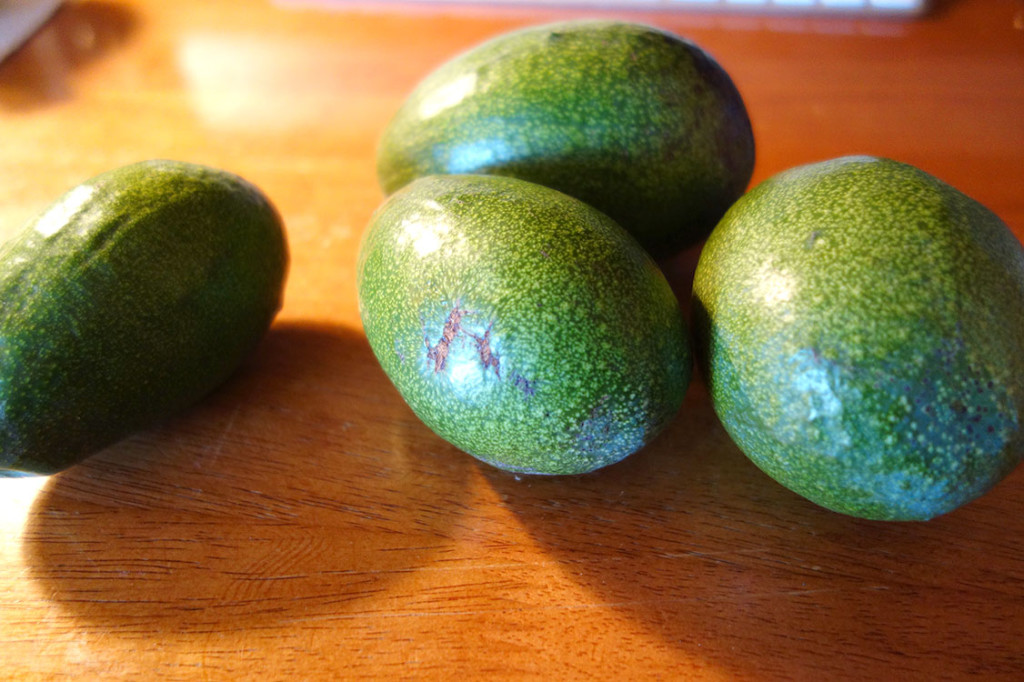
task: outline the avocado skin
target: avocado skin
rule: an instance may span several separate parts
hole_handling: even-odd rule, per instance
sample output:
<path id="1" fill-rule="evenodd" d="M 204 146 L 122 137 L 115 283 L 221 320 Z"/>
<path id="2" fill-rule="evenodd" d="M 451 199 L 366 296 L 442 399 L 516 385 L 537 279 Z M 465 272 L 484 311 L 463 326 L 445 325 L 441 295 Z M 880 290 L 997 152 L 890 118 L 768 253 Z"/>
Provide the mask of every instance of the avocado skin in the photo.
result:
<path id="1" fill-rule="evenodd" d="M 852 516 L 883 520 L 925 520 L 948 512 L 984 494 L 1019 464 L 1023 447 L 1020 420 L 1024 382 L 1024 249 L 1002 221 L 979 203 L 919 169 L 888 159 L 847 157 L 788 170 L 760 184 L 731 209 L 707 241 L 696 270 L 694 289 L 696 347 L 717 414 L 736 443 L 759 467 L 782 484 L 822 506 Z"/>
<path id="2" fill-rule="evenodd" d="M 451 175 L 420 178 L 390 197 L 374 214 L 361 245 L 357 273 L 361 316 L 370 345 L 387 375 L 419 418 L 438 435 L 481 460 L 507 471 L 536 474 L 581 474 L 617 462 L 649 442 L 678 411 L 690 378 L 691 358 L 687 332 L 675 296 L 653 261 L 623 229 L 597 210 L 552 189 L 502 176 Z"/>
<path id="3" fill-rule="evenodd" d="M 691 42 L 652 27 L 619 21 L 579 20 L 529 28 L 499 36 L 442 65 L 416 88 L 384 131 L 378 151 L 378 175 L 385 192 L 390 193 L 419 176 L 446 173 L 483 173 L 513 176 L 561 190 L 605 212 L 639 240 L 658 259 L 703 240 L 729 206 L 747 188 L 754 165 L 754 139 L 746 108 L 730 77 L 711 56 Z"/>
<path id="4" fill-rule="evenodd" d="M 261 338 L 279 309 L 288 257 L 280 216 L 257 188 L 230 173 L 186 163 L 156 159 L 127 166 L 100 175 L 70 190 L 0 251 L 0 417 L 0 469 L 45 475 L 65 469 L 133 432 L 151 425 L 189 406 L 222 382 Z"/>

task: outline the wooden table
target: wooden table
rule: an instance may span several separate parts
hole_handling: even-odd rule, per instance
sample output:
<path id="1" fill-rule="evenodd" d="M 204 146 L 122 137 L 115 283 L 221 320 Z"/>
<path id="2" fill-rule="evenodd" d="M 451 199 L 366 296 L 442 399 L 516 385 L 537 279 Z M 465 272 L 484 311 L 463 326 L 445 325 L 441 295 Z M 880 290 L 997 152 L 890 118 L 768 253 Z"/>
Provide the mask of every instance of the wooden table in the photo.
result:
<path id="1" fill-rule="evenodd" d="M 884 679 L 1024 679 L 1024 467 L 981 500 L 927 524 L 890 524 L 855 520 L 817 508 L 766 478 L 728 441 L 698 381 L 673 426 L 645 451 L 600 473 L 569 479 L 517 477 L 488 468 L 440 440 L 417 421 L 377 366 L 360 331 L 353 264 L 360 234 L 381 197 L 374 175 L 375 139 L 404 96 L 436 64 L 497 32 L 573 14 L 535 9 L 397 11 L 327 2 L 92 1 L 69 3 L 25 46 L 0 66 L 0 237 L 10 235 L 63 191 L 95 173 L 146 157 L 172 157 L 220 166 L 250 178 L 273 198 L 287 222 L 293 258 L 285 306 L 264 343 L 228 383 L 193 410 L 51 478 L 0 480 L 0 679 L 328 679 L 461 678 L 791 680 Z M 919 165 L 984 202 L 1024 237 L 1024 4 L 1010 0 L 940 2 L 933 16 L 914 22 L 661 13 L 622 14 L 689 36 L 714 54 L 733 76 L 751 111 L 759 147 L 755 182 L 793 165 L 850 153 L 886 155 Z M 690 252 L 665 265 L 684 298 L 694 259 Z"/>

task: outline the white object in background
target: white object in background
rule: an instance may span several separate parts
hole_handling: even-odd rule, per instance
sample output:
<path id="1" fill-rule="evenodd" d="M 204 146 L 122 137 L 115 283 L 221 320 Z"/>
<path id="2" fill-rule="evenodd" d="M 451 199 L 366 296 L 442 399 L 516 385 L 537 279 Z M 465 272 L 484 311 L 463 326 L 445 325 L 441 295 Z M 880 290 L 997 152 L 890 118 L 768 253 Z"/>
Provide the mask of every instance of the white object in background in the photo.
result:
<path id="1" fill-rule="evenodd" d="M 659 10 L 744 12 L 750 14 L 797 14 L 813 16 L 914 17 L 921 16 L 928 10 L 933 0 L 273 0 L 274 4 L 281 6 L 309 6 L 343 8 L 347 6 L 374 7 L 413 5 L 449 8 L 457 6 L 490 7 L 539 7 L 629 10 Z"/>
<path id="2" fill-rule="evenodd" d="M 60 5 L 62 0 L 0 0 L 0 62 L 14 51 L 45 23 Z"/>

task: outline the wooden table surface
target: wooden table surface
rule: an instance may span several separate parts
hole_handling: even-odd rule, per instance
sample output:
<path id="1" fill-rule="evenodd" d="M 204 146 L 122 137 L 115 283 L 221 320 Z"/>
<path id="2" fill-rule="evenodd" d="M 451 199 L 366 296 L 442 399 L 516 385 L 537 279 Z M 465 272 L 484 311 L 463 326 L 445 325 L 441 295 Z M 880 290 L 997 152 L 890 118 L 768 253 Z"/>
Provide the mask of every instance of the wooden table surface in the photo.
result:
<path id="1" fill-rule="evenodd" d="M 382 197 L 374 176 L 375 143 L 384 125 L 414 84 L 442 60 L 498 32 L 582 13 L 521 8 L 498 11 L 391 10 L 327 1 L 92 0 L 68 3 L 25 46 L 0 65 L 0 238 L 11 235 L 62 192 L 95 173 L 142 158 L 169 157 L 219 166 L 247 177 L 269 193 L 286 220 L 293 257 L 285 305 L 264 343 L 229 382 L 194 409 L 52 478 L 0 480 L 0 679 L 326 679 L 463 678 L 789 680 L 884 679 L 1024 679 L 1024 466 L 981 500 L 926 524 L 857 521 L 816 507 L 769 480 L 730 443 L 696 381 L 674 425 L 648 448 L 601 473 L 572 478 L 517 477 L 489 468 L 443 442 L 417 421 L 377 366 L 360 331 L 353 263 L 362 230 Z M 921 20 L 822 19 L 674 13 L 618 13 L 690 36 L 719 59 L 746 98 L 759 144 L 755 182 L 793 165 L 851 153 L 885 155 L 919 165 L 985 203 L 1024 237 L 1024 4 L 1015 0 L 963 0 L 938 3 L 937 12 Z M 695 256 L 689 252 L 664 265 L 684 300 Z"/>

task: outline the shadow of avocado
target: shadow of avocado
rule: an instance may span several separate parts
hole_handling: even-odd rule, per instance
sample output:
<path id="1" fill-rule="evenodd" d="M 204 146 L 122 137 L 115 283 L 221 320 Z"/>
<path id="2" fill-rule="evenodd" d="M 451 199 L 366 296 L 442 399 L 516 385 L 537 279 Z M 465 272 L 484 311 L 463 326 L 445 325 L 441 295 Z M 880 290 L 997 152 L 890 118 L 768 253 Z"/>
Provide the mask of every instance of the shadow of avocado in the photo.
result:
<path id="1" fill-rule="evenodd" d="M 240 372 L 193 410 L 157 429 L 133 437 L 52 478 L 45 485 L 31 509 L 22 545 L 29 576 L 53 602 L 105 630 L 153 633 L 165 638 L 280 623 L 293 619 L 333 618 L 355 604 L 389 608 L 395 586 L 449 546 L 449 527 L 461 505 L 471 465 L 421 425 L 380 370 L 363 335 L 337 326 L 276 325 Z"/>
<path id="2" fill-rule="evenodd" d="M 960 675 L 982 670 L 992 679 L 1014 679 L 1023 661 L 1018 638 L 1024 623 L 1024 550 L 1018 538 L 1007 539 L 992 519 L 1015 518 L 1024 501 L 1024 471 L 1020 471 L 982 500 L 926 524 L 872 522 L 843 516 L 816 506 L 770 480 L 735 447 L 713 413 L 704 383 L 696 380 L 676 421 L 646 449 L 613 466 L 586 476 L 567 478 L 518 477 L 484 466 L 481 473 L 539 544 L 601 605 L 626 613 L 639 625 L 694 659 L 742 679 L 860 679 L 884 661 L 893 669 L 916 675 Z M 965 633 L 987 633 L 981 647 Z M 1002 568 L 992 567 L 996 555 Z"/>
<path id="3" fill-rule="evenodd" d="M 926 19 L 934 20 L 947 13 L 956 5 L 961 3 L 961 0 L 931 0 L 927 5 L 927 10 L 924 15 Z"/>
<path id="4" fill-rule="evenodd" d="M 0 109 L 17 110 L 30 109 L 66 100 L 74 95 L 74 74 L 92 63 L 107 57 L 127 41 L 137 27 L 136 11 L 122 3 L 99 1 L 87 1 L 63 4 L 48 22 L 43 26 L 0 65 Z"/>
<path id="5" fill-rule="evenodd" d="M 695 272 L 701 251 L 703 247 L 703 241 L 686 249 L 668 258 L 658 260 L 657 265 L 665 276 L 679 303 L 685 319 L 690 323 L 691 299 L 692 289 Z"/>

